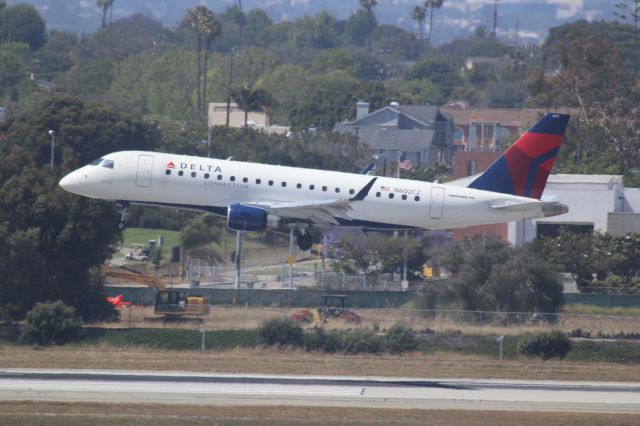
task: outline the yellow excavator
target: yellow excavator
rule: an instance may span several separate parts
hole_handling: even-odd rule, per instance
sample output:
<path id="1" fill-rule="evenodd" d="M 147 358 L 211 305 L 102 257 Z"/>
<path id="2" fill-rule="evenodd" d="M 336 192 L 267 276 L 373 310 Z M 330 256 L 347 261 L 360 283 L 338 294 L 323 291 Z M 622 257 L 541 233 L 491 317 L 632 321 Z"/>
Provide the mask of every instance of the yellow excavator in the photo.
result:
<path id="1" fill-rule="evenodd" d="M 156 293 L 154 307 L 154 314 L 163 315 L 167 318 L 172 318 L 192 316 L 208 316 L 210 311 L 208 300 L 203 295 L 188 294 L 184 291 L 179 289 L 166 289 L 164 281 L 156 277 L 138 272 L 128 268 L 105 265 L 102 270 L 103 276 L 121 282 L 144 284 L 154 289 Z"/>

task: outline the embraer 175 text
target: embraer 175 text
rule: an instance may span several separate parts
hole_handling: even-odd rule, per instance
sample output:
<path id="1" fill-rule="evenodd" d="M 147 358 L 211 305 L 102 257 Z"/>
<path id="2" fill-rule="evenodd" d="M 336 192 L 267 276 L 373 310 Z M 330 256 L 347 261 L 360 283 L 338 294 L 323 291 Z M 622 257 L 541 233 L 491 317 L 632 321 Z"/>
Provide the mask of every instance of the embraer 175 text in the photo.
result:
<path id="1" fill-rule="evenodd" d="M 258 231 L 266 229 L 295 229 L 299 248 L 306 251 L 313 243 L 308 230 L 313 227 L 353 226 L 371 230 L 410 229 L 449 229 L 559 215 L 569 211 L 565 205 L 540 199 L 560 145 L 569 119 L 568 115 L 551 113 L 546 115 L 521 137 L 482 174 L 467 185 L 453 182 L 447 184 L 289 167 L 152 152 L 130 151 L 111 153 L 65 176 L 59 185 L 67 191 L 88 197 L 115 201 L 122 209 L 122 220 L 119 227 L 124 229 L 129 203 L 208 211 L 226 217 L 229 229 L 244 231 Z"/>

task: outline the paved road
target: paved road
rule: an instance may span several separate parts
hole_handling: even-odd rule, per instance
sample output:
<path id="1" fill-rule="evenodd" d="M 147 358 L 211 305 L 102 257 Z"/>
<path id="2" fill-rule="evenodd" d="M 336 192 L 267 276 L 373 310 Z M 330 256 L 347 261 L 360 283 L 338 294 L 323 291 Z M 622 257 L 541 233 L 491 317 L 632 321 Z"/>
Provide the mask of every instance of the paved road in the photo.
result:
<path id="1" fill-rule="evenodd" d="M 396 408 L 532 411 L 640 413 L 640 383 L 602 382 L 577 382 L 510 380 L 435 379 L 316 376 L 237 375 L 230 374 L 170 373 L 113 371 L 9 369 L 0 370 L 0 400 L 73 401 L 118 403 L 153 403 L 231 405 L 280 405 L 381 407 Z"/>

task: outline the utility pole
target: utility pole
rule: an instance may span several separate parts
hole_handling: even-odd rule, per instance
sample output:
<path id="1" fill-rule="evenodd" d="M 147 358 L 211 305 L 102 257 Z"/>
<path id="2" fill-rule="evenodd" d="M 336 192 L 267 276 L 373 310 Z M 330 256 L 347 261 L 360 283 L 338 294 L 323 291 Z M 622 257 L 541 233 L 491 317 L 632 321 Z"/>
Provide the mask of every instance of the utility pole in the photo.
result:
<path id="1" fill-rule="evenodd" d="M 228 128 L 230 124 L 230 108 L 231 98 L 233 79 L 233 63 L 234 53 L 232 48 L 232 51 L 230 55 L 230 67 L 228 83 L 227 107 L 226 112 L 226 127 Z"/>
<path id="2" fill-rule="evenodd" d="M 49 130 L 48 133 L 51 137 L 51 144 L 50 163 L 50 167 L 51 171 L 53 171 L 54 163 L 54 155 L 55 135 L 55 131 L 53 130 Z"/>

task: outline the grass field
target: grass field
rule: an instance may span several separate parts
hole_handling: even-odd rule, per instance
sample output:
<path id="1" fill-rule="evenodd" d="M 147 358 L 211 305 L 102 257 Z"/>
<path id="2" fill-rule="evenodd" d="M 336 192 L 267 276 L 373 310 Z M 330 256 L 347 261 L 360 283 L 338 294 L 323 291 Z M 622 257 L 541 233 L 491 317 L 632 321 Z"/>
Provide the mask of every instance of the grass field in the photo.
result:
<path id="1" fill-rule="evenodd" d="M 301 424 L 331 426 L 348 425 L 352 426 L 367 425 L 460 425 L 496 426 L 523 424 L 534 426 L 551 425 L 593 425 L 637 425 L 637 416 L 625 414 L 515 412 L 448 410 L 412 410 L 318 407 L 262 406 L 193 406 L 177 405 L 70 403 L 36 402 L 0 402 L 0 424 L 70 426 L 90 424 L 94 426 L 111 425 L 161 425 L 166 426 L 190 424 L 195 425 L 240 425 L 269 425 L 296 426 Z"/>

